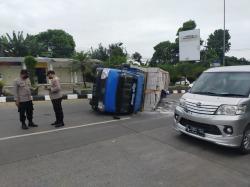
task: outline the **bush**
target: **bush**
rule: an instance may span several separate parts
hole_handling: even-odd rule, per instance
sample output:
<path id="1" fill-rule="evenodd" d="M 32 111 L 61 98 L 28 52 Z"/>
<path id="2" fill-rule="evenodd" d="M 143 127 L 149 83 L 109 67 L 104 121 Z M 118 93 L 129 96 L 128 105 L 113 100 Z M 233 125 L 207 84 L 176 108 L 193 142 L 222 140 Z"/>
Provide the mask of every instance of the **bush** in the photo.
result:
<path id="1" fill-rule="evenodd" d="M 13 96 L 13 94 L 8 90 L 4 90 L 2 94 L 2 95 L 7 96 Z"/>
<path id="2" fill-rule="evenodd" d="M 4 87 L 5 85 L 3 81 L 0 81 L 0 89 Z"/>
<path id="3" fill-rule="evenodd" d="M 3 93 L 3 89 L 4 85 L 5 85 L 3 81 L 0 81 L 0 97 Z"/>
<path id="4" fill-rule="evenodd" d="M 159 65 L 159 67 L 166 71 L 168 71 L 170 75 L 171 83 L 174 84 L 178 81 L 183 77 L 187 77 L 187 79 L 191 82 L 195 81 L 200 75 L 203 71 L 207 69 L 207 68 L 204 64 L 196 63 L 191 63 L 185 62 L 187 63 L 179 63 L 175 65 L 169 64 L 163 64 Z"/>
<path id="5" fill-rule="evenodd" d="M 159 65 L 160 68 L 168 72 L 169 72 L 170 76 L 171 83 L 174 83 L 178 81 L 181 77 L 179 73 L 178 73 L 175 65 L 167 64 L 163 64 Z"/>
<path id="6" fill-rule="evenodd" d="M 112 56 L 111 58 L 104 62 L 104 66 L 108 68 L 116 68 L 127 62 L 127 57 L 125 56 Z"/>
<path id="7" fill-rule="evenodd" d="M 187 86 L 182 85 L 179 85 L 175 86 L 169 86 L 168 90 L 170 91 L 177 90 L 186 90 L 186 91 L 190 88 Z"/>

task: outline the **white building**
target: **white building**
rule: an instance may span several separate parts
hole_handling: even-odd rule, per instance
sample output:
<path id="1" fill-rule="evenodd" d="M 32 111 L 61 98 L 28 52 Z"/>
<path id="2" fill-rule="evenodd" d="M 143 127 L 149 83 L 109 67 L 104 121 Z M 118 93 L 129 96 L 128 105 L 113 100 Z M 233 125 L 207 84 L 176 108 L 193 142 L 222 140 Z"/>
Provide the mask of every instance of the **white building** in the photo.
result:
<path id="1" fill-rule="evenodd" d="M 80 72 L 73 72 L 72 69 L 72 64 L 73 60 L 72 59 L 64 58 L 51 58 L 39 57 L 35 59 L 39 62 L 38 63 L 36 67 L 36 75 L 38 84 L 45 84 L 47 83 L 47 79 L 46 74 L 48 70 L 52 70 L 53 69 L 60 78 L 61 82 L 64 83 L 71 83 L 82 82 L 82 77 Z M 6 85 L 11 85 L 13 84 L 13 80 L 18 77 L 21 69 L 25 68 L 24 59 L 24 57 L 0 57 L 0 78 L 4 81 Z M 99 62 L 101 61 L 95 60 L 88 60 L 91 62 Z"/>

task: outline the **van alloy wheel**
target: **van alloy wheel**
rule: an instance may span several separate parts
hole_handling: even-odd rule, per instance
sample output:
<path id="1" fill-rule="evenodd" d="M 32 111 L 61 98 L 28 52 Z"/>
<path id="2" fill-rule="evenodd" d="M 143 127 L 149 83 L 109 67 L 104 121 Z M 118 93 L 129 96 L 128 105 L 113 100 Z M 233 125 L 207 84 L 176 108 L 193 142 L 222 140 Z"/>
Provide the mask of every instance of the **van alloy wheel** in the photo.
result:
<path id="1" fill-rule="evenodd" d="M 244 149 L 249 150 L 250 150 L 250 130 L 247 130 L 245 133 L 243 140 L 243 143 Z"/>
<path id="2" fill-rule="evenodd" d="M 240 148 L 240 152 L 244 154 L 249 154 L 250 152 L 250 126 L 248 126 L 245 131 L 244 134 Z"/>

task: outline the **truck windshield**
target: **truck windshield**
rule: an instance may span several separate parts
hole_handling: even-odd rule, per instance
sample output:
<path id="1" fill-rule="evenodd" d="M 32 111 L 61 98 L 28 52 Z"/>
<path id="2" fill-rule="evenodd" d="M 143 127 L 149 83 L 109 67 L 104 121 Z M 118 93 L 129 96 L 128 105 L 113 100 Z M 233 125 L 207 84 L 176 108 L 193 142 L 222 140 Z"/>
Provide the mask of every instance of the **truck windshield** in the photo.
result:
<path id="1" fill-rule="evenodd" d="M 191 93 L 198 94 L 206 95 L 210 95 L 226 97 L 249 97 L 250 91 L 250 73 L 246 72 L 205 72 L 207 73 L 203 73 L 195 83 L 191 90 Z"/>

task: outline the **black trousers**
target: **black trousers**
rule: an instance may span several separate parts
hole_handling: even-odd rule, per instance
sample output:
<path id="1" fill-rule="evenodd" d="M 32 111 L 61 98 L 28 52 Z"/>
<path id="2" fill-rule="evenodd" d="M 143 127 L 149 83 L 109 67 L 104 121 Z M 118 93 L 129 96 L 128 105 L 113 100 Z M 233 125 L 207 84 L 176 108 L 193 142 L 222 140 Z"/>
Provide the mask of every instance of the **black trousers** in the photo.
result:
<path id="1" fill-rule="evenodd" d="M 54 113 L 55 111 L 56 121 L 58 123 L 63 123 L 64 117 L 62 106 L 62 98 L 58 99 L 55 99 L 51 100 L 53 105 Z"/>
<path id="2" fill-rule="evenodd" d="M 20 115 L 20 121 L 23 123 L 25 123 L 26 119 L 27 118 L 30 123 L 32 122 L 33 118 L 33 112 L 34 108 L 33 107 L 33 102 L 31 101 L 27 101 L 29 102 L 20 102 L 19 106 L 18 111 Z"/>

